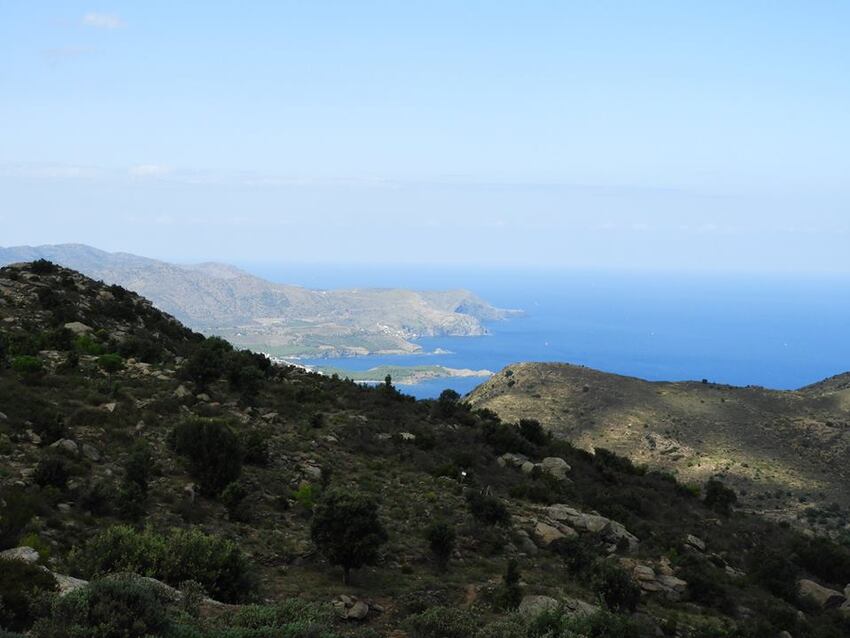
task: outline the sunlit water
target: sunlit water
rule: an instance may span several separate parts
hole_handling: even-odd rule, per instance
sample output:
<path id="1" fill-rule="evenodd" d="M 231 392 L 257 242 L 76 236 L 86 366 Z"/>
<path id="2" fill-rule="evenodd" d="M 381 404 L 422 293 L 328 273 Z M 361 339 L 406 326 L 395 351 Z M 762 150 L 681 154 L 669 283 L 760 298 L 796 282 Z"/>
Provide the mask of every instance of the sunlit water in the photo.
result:
<path id="1" fill-rule="evenodd" d="M 319 288 L 386 286 L 422 289 L 468 288 L 498 306 L 525 309 L 526 316 L 490 324 L 491 336 L 428 338 L 418 340 L 424 352 L 446 349 L 450 354 L 371 357 L 311 360 L 306 362 L 360 371 L 380 365 L 440 364 L 448 367 L 497 370 L 517 361 L 562 361 L 654 380 L 708 379 L 714 382 L 788 389 L 799 387 L 850 369 L 850 280 L 837 278 L 723 277 L 507 270 L 459 270 L 403 267 L 249 266 L 245 269 L 273 280 Z M 484 380 L 479 378 L 453 378 L 428 381 L 401 389 L 418 397 L 433 397 L 450 387 L 464 394 Z"/>

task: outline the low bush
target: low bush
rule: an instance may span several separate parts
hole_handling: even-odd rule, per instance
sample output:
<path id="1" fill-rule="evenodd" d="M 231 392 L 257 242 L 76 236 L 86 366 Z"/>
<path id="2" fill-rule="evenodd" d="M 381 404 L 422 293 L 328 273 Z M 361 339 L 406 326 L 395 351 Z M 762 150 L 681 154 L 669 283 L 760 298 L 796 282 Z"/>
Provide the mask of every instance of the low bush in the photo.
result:
<path id="1" fill-rule="evenodd" d="M 54 577 L 39 566 L 19 560 L 6 559 L 0 558 L 0 627 L 16 631 L 25 630 L 31 625 L 34 619 L 32 611 L 33 602 L 43 594 L 55 591 L 57 587 Z"/>
<path id="2" fill-rule="evenodd" d="M 454 528 L 448 523 L 444 521 L 438 521 L 431 525 L 426 531 L 426 539 L 439 567 L 444 569 L 448 563 L 455 546 L 456 534 Z"/>
<path id="3" fill-rule="evenodd" d="M 42 361 L 38 357 L 29 355 L 16 356 L 12 361 L 12 369 L 17 373 L 23 377 L 31 378 L 36 377 L 44 371 L 44 366 Z"/>
<path id="4" fill-rule="evenodd" d="M 19 538 L 25 527 L 38 511 L 38 502 L 34 495 L 19 487 L 8 487 L 0 491 L 0 550 L 17 546 Z"/>
<path id="5" fill-rule="evenodd" d="M 49 618 L 38 623 L 34 633 L 39 638 L 146 638 L 166 635 L 171 625 L 167 607 L 169 598 L 164 588 L 134 576 L 126 576 L 119 578 L 110 578 L 95 581 L 56 600 Z"/>
<path id="6" fill-rule="evenodd" d="M 633 581 L 631 577 L 622 567 L 608 560 L 600 560 L 594 565 L 591 582 L 593 590 L 597 594 L 608 609 L 620 612 L 634 612 L 640 600 L 640 588 Z"/>
<path id="7" fill-rule="evenodd" d="M 199 582 L 212 597 L 227 602 L 236 602 L 250 595 L 253 589 L 253 582 L 247 561 L 235 543 L 221 537 L 205 534 L 198 529 L 183 530 L 177 529 L 165 534 L 159 534 L 148 528 L 140 532 L 128 526 L 113 526 L 94 537 L 81 549 L 73 553 L 72 561 L 80 574 L 89 578 L 116 572 L 132 572 L 154 577 L 176 587 L 182 582 L 190 579 Z"/>
<path id="8" fill-rule="evenodd" d="M 441 607 L 433 607 L 423 612 L 412 616 L 407 619 L 406 624 L 410 638 L 469 638 L 475 635 L 480 625 L 480 620 L 475 614 L 465 609 Z"/>
<path id="9" fill-rule="evenodd" d="M 475 519 L 480 522 L 489 525 L 509 526 L 511 522 L 511 516 L 505 504 L 497 497 L 474 490 L 471 490 L 466 493 L 466 499 L 470 512 Z"/>
<path id="10" fill-rule="evenodd" d="M 737 496 L 733 489 L 726 487 L 720 480 L 712 479 L 707 482 L 705 489 L 705 493 L 704 502 L 706 506 L 719 513 L 727 516 L 731 513 L 732 507 L 737 501 Z"/>
<path id="11" fill-rule="evenodd" d="M 68 480 L 71 474 L 70 465 L 68 461 L 63 457 L 56 454 L 49 454 L 41 459 L 35 469 L 33 476 L 35 483 L 43 487 L 50 486 L 55 487 L 61 490 L 66 488 Z"/>
<path id="12" fill-rule="evenodd" d="M 119 354 L 112 353 L 108 354 L 104 354 L 98 357 L 97 362 L 99 367 L 104 371 L 111 374 L 119 371 L 123 369 L 125 365 L 124 360 Z"/>

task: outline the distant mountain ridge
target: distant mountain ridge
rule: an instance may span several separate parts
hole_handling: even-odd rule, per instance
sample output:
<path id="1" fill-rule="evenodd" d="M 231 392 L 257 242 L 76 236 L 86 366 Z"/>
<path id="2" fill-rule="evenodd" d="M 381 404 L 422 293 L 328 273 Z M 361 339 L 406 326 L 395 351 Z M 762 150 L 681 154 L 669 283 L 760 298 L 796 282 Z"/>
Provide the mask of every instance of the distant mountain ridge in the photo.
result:
<path id="1" fill-rule="evenodd" d="M 413 353 L 421 348 L 410 340 L 424 336 L 476 336 L 488 333 L 482 322 L 504 319 L 518 312 L 496 308 L 469 291 L 461 290 L 423 292 L 400 289 L 311 290 L 300 286 L 269 282 L 230 265 L 219 263 L 179 265 L 126 253 L 111 253 L 81 244 L 31 246 L 0 248 L 0 265 L 44 258 L 110 284 L 117 284 L 151 299 L 156 306 L 201 332 L 220 335 L 239 345 L 261 350 L 277 356 L 336 356 Z"/>

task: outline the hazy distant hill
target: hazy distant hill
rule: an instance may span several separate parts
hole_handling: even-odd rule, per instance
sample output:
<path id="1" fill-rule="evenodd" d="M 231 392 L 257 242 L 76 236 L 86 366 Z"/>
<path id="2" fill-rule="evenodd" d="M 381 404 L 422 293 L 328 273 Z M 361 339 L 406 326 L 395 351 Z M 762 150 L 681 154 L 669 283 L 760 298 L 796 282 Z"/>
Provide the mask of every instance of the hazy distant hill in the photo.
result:
<path id="1" fill-rule="evenodd" d="M 850 382 L 850 375 L 841 375 L 796 391 L 774 391 L 759 387 L 737 387 L 697 382 L 651 382 L 566 364 L 544 363 L 522 363 L 509 366 L 472 392 L 469 399 L 475 407 L 492 409 L 503 419 L 533 418 L 584 447 L 604 447 L 628 456 L 637 462 L 672 471 L 682 480 L 701 483 L 715 474 L 724 475 L 743 495 L 744 502 L 756 509 L 798 510 L 815 502 L 846 502 L 850 496 Z"/>
<path id="2" fill-rule="evenodd" d="M 123 286 L 149 298 L 160 308 L 201 332 L 223 336 L 240 345 L 249 346 L 279 355 L 343 355 L 415 352 L 419 347 L 409 340 L 422 336 L 470 336 L 486 334 L 482 321 L 503 319 L 513 313 L 492 306 L 468 291 L 419 292 L 400 289 L 311 290 L 299 286 L 272 283 L 225 264 L 178 265 L 125 253 L 108 253 L 86 245 L 65 244 L 49 246 L 0 248 L 0 265 L 44 258 L 79 271 L 91 277 Z"/>

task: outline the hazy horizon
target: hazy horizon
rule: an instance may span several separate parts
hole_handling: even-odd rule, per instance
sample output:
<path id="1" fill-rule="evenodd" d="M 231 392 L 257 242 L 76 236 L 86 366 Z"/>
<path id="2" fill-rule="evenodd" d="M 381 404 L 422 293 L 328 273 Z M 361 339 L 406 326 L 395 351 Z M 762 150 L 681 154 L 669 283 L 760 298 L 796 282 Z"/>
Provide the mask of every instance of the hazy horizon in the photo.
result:
<path id="1" fill-rule="evenodd" d="M 768 5 L 603 2 L 564 6 L 559 3 L 356 3 L 151 3 L 9 2 L 0 9 L 0 245 L 82 242 L 103 248 L 180 261 L 454 264 L 665 271 L 850 273 L 846 247 L 850 234 L 850 76 L 847 72 L 849 7 L 785 2 Z"/>

